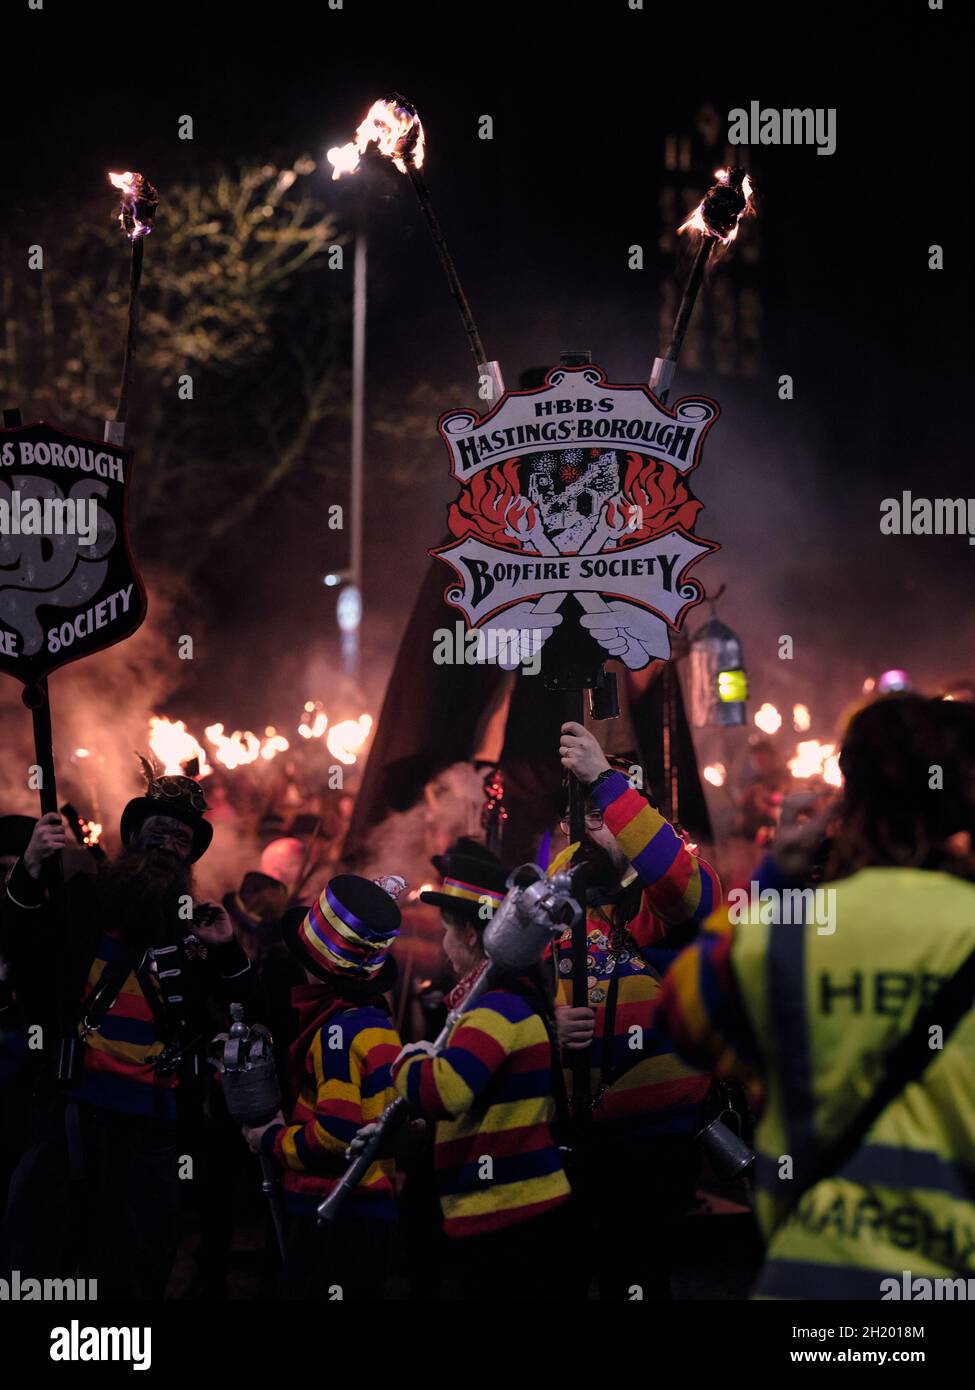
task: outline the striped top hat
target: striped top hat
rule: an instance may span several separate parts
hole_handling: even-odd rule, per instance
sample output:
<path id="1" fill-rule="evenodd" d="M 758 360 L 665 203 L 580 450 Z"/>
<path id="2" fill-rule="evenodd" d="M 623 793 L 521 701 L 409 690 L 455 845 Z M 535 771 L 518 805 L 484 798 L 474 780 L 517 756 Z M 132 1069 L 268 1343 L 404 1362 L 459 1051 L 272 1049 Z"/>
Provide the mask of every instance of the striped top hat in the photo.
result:
<path id="1" fill-rule="evenodd" d="M 507 871 L 494 854 L 478 842 L 464 837 L 449 847 L 445 855 L 433 857 L 432 862 L 443 877 L 439 890 L 421 892 L 420 897 L 423 902 L 439 907 L 442 911 L 468 919 L 474 925 L 486 926 L 491 916 L 481 913 L 482 906 L 498 907 L 507 892 Z"/>
<path id="2" fill-rule="evenodd" d="M 401 914 L 390 894 L 372 880 L 346 873 L 332 878 L 316 901 L 303 916 L 289 913 L 282 924 L 282 934 L 289 948 L 310 971 L 322 980 L 342 979 L 372 981 L 384 973 L 392 943 L 400 932 Z"/>

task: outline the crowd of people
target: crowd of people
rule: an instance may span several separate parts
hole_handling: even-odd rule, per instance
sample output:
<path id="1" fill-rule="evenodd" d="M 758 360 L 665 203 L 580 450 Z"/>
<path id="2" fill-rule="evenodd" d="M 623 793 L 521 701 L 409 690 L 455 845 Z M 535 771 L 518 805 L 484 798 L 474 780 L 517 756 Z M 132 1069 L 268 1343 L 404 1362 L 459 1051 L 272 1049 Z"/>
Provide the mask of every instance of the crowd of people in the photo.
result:
<path id="1" fill-rule="evenodd" d="M 0 820 L 5 882 L 0 910 L 0 1197 L 5 1193 L 0 1276 L 96 1279 L 99 1297 L 163 1298 L 170 1281 L 189 1190 L 200 1218 L 199 1277 L 206 1290 L 224 1293 L 240 1183 L 258 1188 L 256 1156 L 277 1179 L 285 1214 L 282 1257 L 268 1218 L 261 1289 L 271 1298 L 669 1300 L 682 1220 L 709 1160 L 705 1136 L 730 1113 L 755 1151 L 746 1187 L 767 1248 L 754 1292 L 765 1298 L 881 1298 L 881 1280 L 904 1269 L 950 1279 L 975 1275 L 975 1019 L 975 705 L 905 693 L 875 698 L 852 715 L 841 746 L 842 792 L 788 808 L 753 876 L 761 894 L 736 909 L 708 863 L 581 723 L 562 726 L 562 768 L 585 788 L 585 836 L 573 859 L 585 911 L 585 952 L 569 927 L 530 968 L 505 971 L 490 962 L 484 934 L 508 891 L 510 869 L 480 840 L 465 835 L 433 860 L 439 881 L 420 896 L 439 915 L 450 972 L 447 1042 L 403 1041 L 391 1001 L 402 920 L 397 880 L 334 872 L 307 903 L 288 907 L 273 878 L 255 873 L 219 903 L 197 898 L 192 873 L 213 837 L 203 790 L 192 777 L 152 775 L 120 817 L 121 852 L 92 875 L 58 872 L 68 835 L 61 815 Z M 208 1049 L 234 1002 L 271 1031 L 283 1099 L 276 1115 L 241 1127 L 232 1120 Z M 396 1098 L 407 1102 L 409 1121 L 384 1136 L 372 1163 L 331 1221 L 317 1215 Z M 829 926 L 816 914 L 830 893 Z"/>

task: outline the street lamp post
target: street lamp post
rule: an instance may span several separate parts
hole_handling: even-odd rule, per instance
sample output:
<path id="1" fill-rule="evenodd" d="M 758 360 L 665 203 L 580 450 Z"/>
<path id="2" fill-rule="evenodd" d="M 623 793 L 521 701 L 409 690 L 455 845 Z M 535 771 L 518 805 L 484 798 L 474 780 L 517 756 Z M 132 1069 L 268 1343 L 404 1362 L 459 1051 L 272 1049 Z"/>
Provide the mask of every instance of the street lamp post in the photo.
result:
<path id="1" fill-rule="evenodd" d="M 323 582 L 328 587 L 341 586 L 337 598 L 336 612 L 341 635 L 342 669 L 356 680 L 359 676 L 360 654 L 360 633 L 362 606 L 363 528 L 365 349 L 367 303 L 367 238 L 360 226 L 355 235 L 354 254 L 352 360 L 350 474 L 348 517 L 349 559 L 348 568 L 326 574 Z"/>
<path id="2" fill-rule="evenodd" d="M 347 672 L 357 678 L 359 673 L 359 638 L 361 618 L 363 524 L 364 420 L 366 315 L 367 309 L 367 237 L 361 225 L 356 234 L 354 257 L 352 368 L 350 515 L 350 580 L 356 596 L 349 596 L 340 612 L 343 664 Z"/>

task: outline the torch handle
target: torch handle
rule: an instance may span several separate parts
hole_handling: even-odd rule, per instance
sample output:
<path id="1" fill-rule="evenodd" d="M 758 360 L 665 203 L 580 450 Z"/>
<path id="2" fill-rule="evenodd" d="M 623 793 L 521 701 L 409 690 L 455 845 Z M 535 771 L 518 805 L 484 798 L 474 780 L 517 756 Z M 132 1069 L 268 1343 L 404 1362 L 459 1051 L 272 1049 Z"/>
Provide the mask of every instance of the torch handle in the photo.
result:
<path id="1" fill-rule="evenodd" d="M 588 948 L 586 914 L 584 910 L 571 929 L 572 1003 L 574 1008 L 588 1007 L 589 1002 L 587 954 Z M 584 1129 L 591 1119 L 590 1053 L 588 1048 L 572 1050 L 571 1059 L 572 1088 L 571 1101 L 572 1116 L 578 1129 Z M 572 774 L 569 779 L 569 843 L 585 844 L 585 793 L 582 783 Z M 573 690 L 565 693 L 564 719 L 584 724 L 584 703 L 582 690 Z"/>
<path id="2" fill-rule="evenodd" d="M 131 254 L 127 330 L 121 377 L 115 415 L 115 422 L 124 423 L 127 419 L 129 387 L 131 381 L 137 342 L 139 319 L 139 295 L 142 273 L 144 249 L 144 237 L 138 236 L 131 243 L 132 250 Z"/>
<path id="3" fill-rule="evenodd" d="M 317 1213 L 319 1222 L 336 1220 L 346 1199 L 359 1184 L 375 1161 L 381 1146 L 408 1119 L 410 1108 L 406 1100 L 400 1097 L 388 1105 L 381 1115 L 374 1133 L 348 1168 L 329 1196 L 319 1205 Z"/>
<path id="4" fill-rule="evenodd" d="M 40 809 L 42 815 L 59 811 L 53 755 L 53 736 L 48 683 L 46 675 L 35 686 L 25 686 L 22 696 L 23 703 L 31 709 L 36 765 L 40 771 Z M 51 856 L 43 865 L 41 880 L 47 888 L 50 912 L 57 925 L 64 924 L 66 904 L 62 856 L 60 851 Z"/>
<path id="5" fill-rule="evenodd" d="M 703 281 L 709 258 L 717 241 L 714 236 L 702 235 L 701 242 L 696 252 L 673 326 L 669 343 L 662 359 L 657 359 L 663 364 L 677 362 Z M 666 402 L 674 372 L 663 366 L 659 372 L 655 362 L 654 379 L 659 375 L 663 384 L 656 393 L 661 401 Z"/>
<path id="6" fill-rule="evenodd" d="M 480 378 L 482 368 L 488 361 L 486 352 L 474 319 L 471 308 L 447 245 L 424 180 L 412 161 L 408 161 L 406 166 L 409 177 L 430 230 L 452 294 L 459 309 L 475 362 L 475 368 Z"/>
<path id="7" fill-rule="evenodd" d="M 31 710 L 36 763 L 41 775 L 39 794 L 41 814 L 59 811 L 53 757 L 53 742 L 51 713 L 47 678 L 43 677 L 32 689 L 24 691 L 24 702 L 29 704 Z"/>
<path id="8" fill-rule="evenodd" d="M 261 1183 L 262 1191 L 268 1201 L 277 1244 L 282 1263 L 286 1260 L 287 1247 L 283 1208 L 273 1160 L 270 1156 L 262 1153 L 260 1157 L 260 1163 L 262 1179 Z"/>
<path id="9" fill-rule="evenodd" d="M 672 361 L 677 361 L 703 280 L 708 260 L 716 243 L 716 238 L 704 235 L 695 256 L 674 324 L 669 344 L 664 357 Z"/>

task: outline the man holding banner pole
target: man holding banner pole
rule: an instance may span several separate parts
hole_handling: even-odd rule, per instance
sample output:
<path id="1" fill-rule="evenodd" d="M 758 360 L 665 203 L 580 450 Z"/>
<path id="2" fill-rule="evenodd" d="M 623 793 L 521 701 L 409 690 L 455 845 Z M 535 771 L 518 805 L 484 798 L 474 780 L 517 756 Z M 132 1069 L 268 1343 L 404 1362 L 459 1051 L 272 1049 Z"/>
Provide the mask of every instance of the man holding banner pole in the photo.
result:
<path id="1" fill-rule="evenodd" d="M 591 844 L 583 853 L 590 869 L 586 931 L 587 1000 L 581 1007 L 571 986 L 576 978 L 574 945 L 569 932 L 555 944 L 557 1024 L 565 1062 L 584 1055 L 590 1070 L 591 1124 L 581 1133 L 577 1125 L 573 1188 L 577 1216 L 584 1225 L 577 1295 L 583 1298 L 594 1279 L 602 1301 L 668 1300 L 676 1224 L 693 1194 L 699 1165 L 698 1134 L 712 1078 L 687 1066 L 654 1034 L 653 1021 L 662 990 L 661 976 L 673 954 L 689 940 L 722 899 L 717 877 L 619 767 L 612 766 L 592 733 L 580 722 L 568 721 L 561 727 L 561 764 L 585 790 L 585 832 Z"/>

